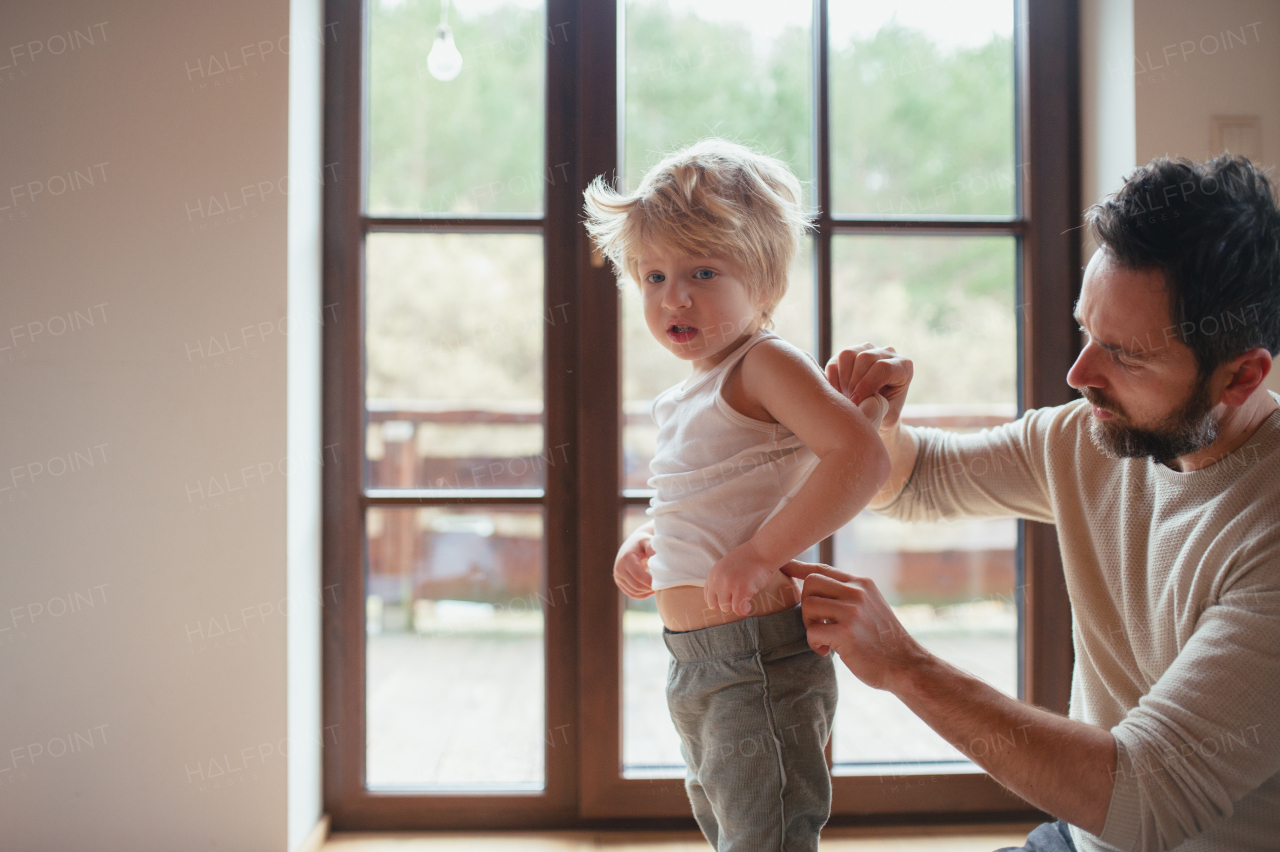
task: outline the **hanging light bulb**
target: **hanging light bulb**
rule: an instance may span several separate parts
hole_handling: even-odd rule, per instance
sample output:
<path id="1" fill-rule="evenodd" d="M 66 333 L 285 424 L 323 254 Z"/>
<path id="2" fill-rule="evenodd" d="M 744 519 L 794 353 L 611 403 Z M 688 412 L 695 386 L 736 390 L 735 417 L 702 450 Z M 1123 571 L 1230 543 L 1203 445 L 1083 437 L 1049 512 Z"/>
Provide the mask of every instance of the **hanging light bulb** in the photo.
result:
<path id="1" fill-rule="evenodd" d="M 452 32 L 447 22 L 448 0 L 441 0 L 441 21 L 437 29 L 433 45 L 427 58 L 428 70 L 434 78 L 446 83 L 456 78 L 462 69 L 463 59 L 455 44 Z"/>

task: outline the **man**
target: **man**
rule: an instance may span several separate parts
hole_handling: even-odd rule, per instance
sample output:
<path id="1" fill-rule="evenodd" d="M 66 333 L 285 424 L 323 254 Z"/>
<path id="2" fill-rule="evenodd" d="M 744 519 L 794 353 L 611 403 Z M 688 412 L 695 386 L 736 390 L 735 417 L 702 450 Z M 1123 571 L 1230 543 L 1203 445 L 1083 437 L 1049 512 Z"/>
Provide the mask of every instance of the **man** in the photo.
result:
<path id="1" fill-rule="evenodd" d="M 1280 214 L 1267 179 L 1246 161 L 1224 157 L 1202 164 L 1158 160 L 1137 171 L 1116 195 L 1089 211 L 1089 225 L 1101 248 L 1088 263 L 1076 312 L 1086 343 L 1066 379 L 1085 399 L 1028 413 L 1012 424 L 966 436 L 898 424 L 913 365 L 892 350 L 862 345 L 832 358 L 827 377 L 856 403 L 878 391 L 892 402 L 880 432 L 893 458 L 893 473 L 874 509 L 903 520 L 1012 516 L 1057 524 L 1072 612 L 1075 659 L 1069 719 L 1019 702 L 928 653 L 904 631 L 872 581 L 796 562 L 785 570 L 804 579 L 803 608 L 811 647 L 833 651 L 868 686 L 889 690 L 954 746 L 1014 729 L 1025 732 L 1015 747 L 973 757 L 996 780 L 1062 822 L 1039 827 L 1028 839 L 1027 850 L 1255 850 L 1280 848 L 1280 399 L 1263 386 L 1280 344 Z"/>

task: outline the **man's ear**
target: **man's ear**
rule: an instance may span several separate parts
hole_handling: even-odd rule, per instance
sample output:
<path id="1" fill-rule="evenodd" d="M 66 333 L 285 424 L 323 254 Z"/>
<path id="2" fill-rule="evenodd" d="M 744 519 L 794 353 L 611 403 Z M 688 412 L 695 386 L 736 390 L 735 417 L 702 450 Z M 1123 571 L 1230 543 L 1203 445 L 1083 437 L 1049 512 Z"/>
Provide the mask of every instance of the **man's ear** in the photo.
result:
<path id="1" fill-rule="evenodd" d="M 1225 405 L 1236 406 L 1244 404 L 1265 381 L 1272 367 L 1272 356 L 1266 348 L 1258 347 L 1247 351 L 1228 362 L 1228 382 L 1223 390 L 1221 400 Z"/>

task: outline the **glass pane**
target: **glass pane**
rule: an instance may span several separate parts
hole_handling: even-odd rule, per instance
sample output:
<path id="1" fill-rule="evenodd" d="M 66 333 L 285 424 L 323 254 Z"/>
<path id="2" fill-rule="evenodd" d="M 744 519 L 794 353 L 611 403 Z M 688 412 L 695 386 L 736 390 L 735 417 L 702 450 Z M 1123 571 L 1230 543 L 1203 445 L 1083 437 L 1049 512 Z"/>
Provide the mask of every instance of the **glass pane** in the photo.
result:
<path id="1" fill-rule="evenodd" d="M 689 364 L 678 359 L 653 338 L 645 323 L 638 285 L 628 280 L 620 283 L 622 298 L 622 363 L 624 414 L 624 488 L 647 488 L 650 460 L 654 454 L 657 429 L 649 413 L 649 407 L 656 394 L 687 379 L 691 369 Z M 774 312 L 775 324 L 773 331 L 799 348 L 816 353 L 814 279 L 811 240 L 805 240 L 791 268 L 787 293 Z"/>
<path id="2" fill-rule="evenodd" d="M 369 561 L 366 589 L 367 656 L 367 784 L 369 788 L 464 788 L 541 789 L 544 781 L 544 747 L 552 739 L 544 724 L 544 606 L 551 603 L 543 594 L 543 518 L 541 508 L 482 508 L 450 506 L 423 508 L 370 508 L 366 515 Z"/>
<path id="3" fill-rule="evenodd" d="M 912 357 L 916 371 L 903 417 L 906 422 L 968 431 L 1013 420 L 1017 409 L 1016 243 L 1013 237 L 876 237 L 836 236 L 833 241 L 833 289 L 834 339 L 839 347 L 865 342 L 891 346 Z M 1017 695 L 1016 520 L 905 524 L 864 511 L 836 535 L 836 564 L 839 569 L 874 579 L 909 630 L 932 651 L 1008 693 Z M 833 756 L 838 770 L 857 771 L 857 765 L 918 761 L 964 761 L 963 757 L 891 695 L 862 686 L 843 666 L 837 666 L 840 696 L 833 736 Z"/>
<path id="4" fill-rule="evenodd" d="M 670 656 L 662 637 L 662 626 L 654 601 L 652 597 L 645 600 L 627 599 L 623 617 L 623 759 L 624 777 L 683 777 L 685 765 L 680 750 L 680 741 L 668 711 L 665 693 Z M 643 507 L 628 507 L 624 516 L 624 538 L 648 520 Z"/>
<path id="5" fill-rule="evenodd" d="M 961 4 L 934 0 L 831 0 L 829 19 L 832 204 L 836 214 L 909 217 L 959 214 L 1014 215 L 1018 173 L 1014 150 L 1014 3 L 1010 0 L 975 0 Z"/>
<path id="6" fill-rule="evenodd" d="M 566 449 L 543 446 L 543 325 L 565 320 L 564 308 L 544 310 L 540 235 L 373 234 L 366 239 L 366 376 L 368 485 L 374 487 L 498 488 L 543 487 L 546 468 L 566 459 Z"/>
<path id="7" fill-rule="evenodd" d="M 809 2 L 778 3 L 773 0 L 627 0 L 625 7 L 625 90 L 624 181 L 633 189 L 648 166 L 673 149 L 707 136 L 716 136 L 756 147 L 787 162 L 802 182 L 811 180 L 812 66 L 812 8 Z"/>
<path id="8" fill-rule="evenodd" d="M 567 177 L 568 164 L 545 164 L 544 131 L 545 53 L 547 46 L 565 42 L 568 34 L 563 25 L 548 28 L 541 0 L 491 0 L 448 4 L 448 23 L 462 65 L 455 79 L 436 79 L 440 68 L 432 59 L 443 4 L 437 0 L 371 0 L 369 5 L 368 140 L 367 210 L 372 214 L 428 213 L 460 215 L 542 211 L 544 184 Z"/>

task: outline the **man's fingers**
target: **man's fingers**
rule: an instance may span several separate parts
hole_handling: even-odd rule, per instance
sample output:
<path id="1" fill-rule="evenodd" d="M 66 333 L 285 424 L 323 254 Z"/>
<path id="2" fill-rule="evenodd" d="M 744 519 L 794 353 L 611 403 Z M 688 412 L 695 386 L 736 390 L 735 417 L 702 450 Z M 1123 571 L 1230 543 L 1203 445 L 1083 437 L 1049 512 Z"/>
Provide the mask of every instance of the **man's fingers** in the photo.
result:
<path id="1" fill-rule="evenodd" d="M 868 397 L 859 404 L 858 408 L 868 420 L 873 429 L 879 429 L 883 420 L 889 409 L 889 404 L 885 397 L 877 393 Z"/>
<path id="2" fill-rule="evenodd" d="M 807 640 L 809 647 L 821 656 L 825 656 L 830 649 L 838 644 L 842 638 L 839 632 L 838 625 L 822 624 L 816 624 L 807 628 Z"/>
<path id="3" fill-rule="evenodd" d="M 793 578 L 803 580 L 812 575 L 823 575 L 837 580 L 848 581 L 854 579 L 852 576 L 824 564 L 818 563 L 809 563 L 796 560 L 792 560 L 781 569 L 784 574 Z"/>
<path id="4" fill-rule="evenodd" d="M 848 605 L 828 598 L 818 597 L 806 597 L 802 604 L 802 617 L 807 627 L 828 622 L 838 622 L 847 620 L 853 615 Z"/>
<path id="5" fill-rule="evenodd" d="M 857 356 L 863 352 L 874 348 L 868 343 L 863 343 L 853 347 L 843 350 L 829 360 L 827 366 L 827 377 L 830 384 L 837 390 L 847 397 L 856 377 L 855 366 Z"/>
<path id="6" fill-rule="evenodd" d="M 813 563 L 808 563 L 796 560 L 792 560 L 780 568 L 783 574 L 794 579 L 802 579 L 809 574 L 816 570 L 817 565 Z"/>
<path id="7" fill-rule="evenodd" d="M 861 579 L 832 570 L 831 574 L 817 573 L 811 574 L 805 578 L 801 594 L 802 600 L 815 596 L 840 600 L 855 600 L 863 597 L 864 591 L 859 584 Z"/>
<path id="8" fill-rule="evenodd" d="M 828 363 L 825 370 L 827 379 L 829 383 L 834 389 L 843 394 L 845 393 L 841 383 L 839 372 L 839 365 L 837 359 L 833 358 Z"/>
<path id="9" fill-rule="evenodd" d="M 896 395 L 895 391 L 909 383 L 909 375 L 903 366 L 902 360 L 895 358 L 889 359 L 882 358 L 872 361 L 867 359 L 859 365 L 861 369 L 853 386 L 851 398 L 856 404 L 873 395 L 879 393 L 887 398 Z"/>
<path id="10" fill-rule="evenodd" d="M 793 560 L 782 568 L 783 573 L 796 579 L 806 580 L 810 577 L 825 577 L 842 582 L 852 581 L 856 577 L 821 563 L 809 563 Z"/>
<path id="11" fill-rule="evenodd" d="M 859 389 L 867 385 L 867 376 L 881 364 L 888 356 L 882 350 L 874 349 L 867 349 L 857 353 L 852 364 L 851 373 L 846 382 L 846 395 L 856 404 L 860 403 L 869 394 L 864 392 L 859 396 Z"/>

